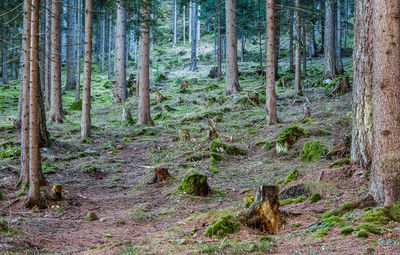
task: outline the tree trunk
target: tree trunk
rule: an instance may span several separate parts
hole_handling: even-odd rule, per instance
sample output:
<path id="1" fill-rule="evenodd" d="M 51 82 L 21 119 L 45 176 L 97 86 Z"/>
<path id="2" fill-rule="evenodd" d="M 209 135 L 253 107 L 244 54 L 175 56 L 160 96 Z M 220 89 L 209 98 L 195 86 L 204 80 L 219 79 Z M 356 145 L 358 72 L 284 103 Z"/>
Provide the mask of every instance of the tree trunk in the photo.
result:
<path id="1" fill-rule="evenodd" d="M 45 65 L 45 61 L 46 55 L 44 50 L 44 46 L 46 35 L 46 23 L 45 6 L 41 6 L 39 10 L 39 44 L 41 49 L 39 52 L 39 62 L 40 60 L 39 69 L 40 74 L 39 76 L 40 86 L 40 90 L 44 92 L 45 84 L 45 68 L 44 70 Z M 15 45 L 14 40 L 15 42 L 14 38 L 12 43 L 13 47 L 12 53 L 12 57 L 14 57 L 14 47 Z M 13 66 L 14 61 L 12 61 L 11 66 L 12 66 L 11 70 L 11 74 L 13 77 Z"/>
<path id="2" fill-rule="evenodd" d="M 197 9 L 196 5 L 197 6 L 196 2 L 192 2 L 191 11 L 191 36 L 191 65 L 190 70 L 192 71 L 196 71 L 197 67 L 197 52 L 196 54 L 197 48 L 197 28 Z"/>
<path id="3" fill-rule="evenodd" d="M 176 45 L 177 43 L 177 5 L 176 1 L 178 0 L 172 0 L 173 10 L 173 44 Z"/>
<path id="4" fill-rule="evenodd" d="M 307 48 L 306 37 L 306 31 L 305 20 L 303 20 L 302 31 L 302 44 L 303 62 L 303 66 L 302 70 L 303 72 L 303 76 L 307 76 L 307 53 L 306 46 Z"/>
<path id="5" fill-rule="evenodd" d="M 192 41 L 192 21 L 193 23 L 192 16 L 192 1 L 190 1 L 189 4 L 189 39 L 188 37 L 190 44 Z"/>
<path id="6" fill-rule="evenodd" d="M 323 53 L 324 53 L 325 41 L 325 15 L 320 15 L 320 20 L 321 38 L 321 47 L 320 52 Z M 318 10 L 322 12 L 324 4 L 324 0 L 319 0 Z"/>
<path id="7" fill-rule="evenodd" d="M 279 60 L 280 42 L 280 22 L 281 24 L 280 16 L 278 15 L 276 15 L 275 20 L 275 24 L 279 24 L 277 25 L 275 25 L 275 55 L 274 53 L 275 59 L 275 64 L 274 62 L 275 68 L 275 79 L 276 81 L 279 77 L 278 68 Z M 281 0 L 275 0 L 275 13 L 279 13 L 281 10 L 280 8 L 281 4 Z"/>
<path id="8" fill-rule="evenodd" d="M 351 158 L 358 165 L 365 169 L 369 169 L 372 161 L 372 144 L 373 140 L 372 129 L 372 50 L 372 42 L 373 36 L 371 28 L 372 26 L 372 6 L 370 0 L 358 0 L 355 5 L 354 36 L 353 71 L 353 124 L 352 135 Z"/>
<path id="9" fill-rule="evenodd" d="M 186 43 L 186 6 L 183 6 L 183 16 L 182 14 L 183 22 L 183 40 L 185 46 Z"/>
<path id="10" fill-rule="evenodd" d="M 76 24 L 76 20 L 75 13 L 76 15 L 75 6 L 75 0 L 68 0 L 67 19 L 67 72 L 65 89 L 73 89 L 76 87 L 75 64 L 75 44 Z"/>
<path id="11" fill-rule="evenodd" d="M 105 29 L 106 31 L 105 24 L 106 20 L 105 11 L 105 7 L 104 7 L 100 16 L 101 20 L 101 26 L 100 33 L 101 37 L 100 42 L 100 56 L 101 68 L 101 72 L 103 73 L 105 69 L 105 33 L 106 35 Z M 86 49 L 85 52 L 86 54 Z"/>
<path id="12" fill-rule="evenodd" d="M 140 68 L 139 71 L 139 97 L 138 114 L 137 123 L 140 125 L 146 125 L 151 124 L 150 110 L 149 81 L 149 54 L 150 32 L 150 0 L 143 0 L 141 8 L 142 19 L 140 29 L 139 63 Z"/>
<path id="13" fill-rule="evenodd" d="M 113 34 L 112 33 L 112 13 L 109 13 L 109 26 L 108 46 L 108 53 L 107 57 L 108 65 L 108 79 L 110 80 L 112 77 L 112 63 L 111 59 L 112 43 Z"/>
<path id="14" fill-rule="evenodd" d="M 126 55 L 125 57 L 126 51 L 126 45 L 125 38 L 126 34 L 125 15 L 126 15 L 124 7 L 118 1 L 117 4 L 116 37 L 115 72 L 115 77 L 116 83 L 114 89 L 114 103 L 117 103 L 125 101 L 127 97 L 126 84 Z"/>
<path id="15" fill-rule="evenodd" d="M 344 0 L 344 18 L 345 22 L 344 31 L 344 48 L 347 48 L 348 30 L 348 16 L 349 4 L 348 0 Z"/>
<path id="16" fill-rule="evenodd" d="M 24 0 L 23 37 L 22 45 L 23 53 L 22 75 L 21 84 L 22 89 L 21 98 L 21 138 L 21 168 L 20 175 L 18 183 L 24 185 L 29 182 L 29 135 L 30 125 L 29 120 L 30 86 L 30 60 L 31 38 L 31 8 L 32 0 Z"/>
<path id="17" fill-rule="evenodd" d="M 238 81 L 238 76 L 237 53 L 237 28 L 236 5 L 236 0 L 227 0 L 225 4 L 226 4 L 226 61 L 226 81 L 224 91 L 225 96 L 236 92 L 241 91 L 241 88 Z"/>
<path id="18" fill-rule="evenodd" d="M 343 72 L 343 65 L 341 55 L 341 0 L 337 0 L 336 20 L 336 27 L 335 46 L 335 51 L 336 65 L 336 69 L 338 74 L 342 74 Z"/>
<path id="19" fill-rule="evenodd" d="M 293 72 L 295 68 L 294 63 L 293 44 L 293 39 L 294 21 L 294 17 L 293 19 L 294 14 L 292 9 L 290 9 L 289 14 L 290 18 L 289 31 L 289 69 L 292 73 Z"/>
<path id="20" fill-rule="evenodd" d="M 91 118 L 90 114 L 91 106 L 90 96 L 91 92 L 91 73 L 92 51 L 92 0 L 85 0 L 85 43 L 84 66 L 84 84 L 82 106 L 81 133 L 81 138 L 86 138 L 91 136 Z"/>
<path id="21" fill-rule="evenodd" d="M 53 0 L 52 3 L 52 30 L 51 34 L 52 48 L 51 75 L 52 73 L 51 88 L 51 95 L 50 116 L 50 120 L 57 123 L 63 123 L 62 95 L 61 90 L 61 30 L 60 26 L 61 14 L 61 1 Z"/>
<path id="22" fill-rule="evenodd" d="M 9 83 L 8 76 L 8 43 L 9 39 L 7 35 L 7 31 L 5 30 L 3 30 L 2 34 L 4 38 L 2 41 L 2 82 L 3 84 L 7 84 Z"/>
<path id="23" fill-rule="evenodd" d="M 200 14 L 201 6 L 199 5 L 197 5 L 197 13 L 196 20 L 197 18 L 196 22 L 197 26 L 197 31 L 196 36 L 197 34 L 197 41 L 200 41 L 201 37 L 201 27 Z"/>
<path id="24" fill-rule="evenodd" d="M 296 45 L 295 74 L 295 88 L 298 93 L 302 93 L 301 78 L 301 28 L 299 11 L 300 5 L 300 0 L 296 0 L 296 8 L 295 12 L 296 18 Z"/>
<path id="25" fill-rule="evenodd" d="M 39 0 L 33 0 L 32 22 L 32 26 L 31 30 L 32 34 L 31 39 L 31 79 L 30 96 L 29 119 L 30 123 L 29 136 L 29 190 L 26 205 L 29 209 L 36 205 L 39 206 L 41 201 L 40 191 L 41 171 L 41 163 L 39 145 L 39 122 L 38 118 L 39 108 L 39 64 L 38 51 L 39 47 L 38 43 L 39 27 Z"/>
<path id="26" fill-rule="evenodd" d="M 384 1 L 373 0 L 371 4 L 373 9 L 372 19 L 373 39 L 373 65 L 372 70 L 373 74 L 372 83 L 373 128 L 373 154 L 370 190 L 376 201 L 381 204 L 388 205 L 398 201 L 400 193 L 400 124 L 399 120 L 400 112 L 400 87 L 399 83 L 400 77 L 400 24 L 398 16 L 400 12 L 399 3 L 397 0 Z"/>
<path id="27" fill-rule="evenodd" d="M 276 96 L 275 87 L 275 63 L 276 59 L 275 57 L 276 53 L 275 48 L 275 0 L 267 0 L 266 11 L 267 28 L 266 33 L 267 38 L 266 49 L 266 96 L 267 94 L 266 102 L 266 119 L 267 125 L 273 125 L 277 124 Z"/>
<path id="28" fill-rule="evenodd" d="M 222 78 L 222 45 L 221 26 L 221 0 L 217 0 L 217 10 L 218 20 L 217 24 L 218 30 L 217 42 L 218 46 L 217 61 L 217 74 L 218 80 L 221 80 Z"/>
<path id="29" fill-rule="evenodd" d="M 263 68 L 263 62 L 262 45 L 262 31 L 263 33 L 262 25 L 261 8 L 261 0 L 259 0 L 258 3 L 258 13 L 259 17 L 258 22 L 259 29 L 258 27 L 259 33 L 259 52 L 260 70 L 264 69 Z"/>
<path id="30" fill-rule="evenodd" d="M 81 35 L 80 31 L 82 26 L 81 17 L 81 9 L 82 3 L 81 5 L 81 0 L 77 0 L 77 10 L 76 8 L 77 16 L 77 26 L 78 30 L 77 37 L 77 58 L 76 75 L 75 94 L 75 100 L 79 100 L 80 98 L 80 75 L 81 65 L 80 60 L 81 56 L 80 51 L 81 47 L 80 45 L 81 39 Z"/>
<path id="31" fill-rule="evenodd" d="M 46 28 L 45 49 L 46 54 L 45 61 L 45 78 L 44 82 L 45 84 L 44 93 L 45 97 L 44 95 L 45 104 L 47 108 L 50 108 L 51 90 L 51 55 L 52 57 L 51 50 L 52 43 L 51 40 L 51 27 L 52 29 L 51 22 L 52 17 L 51 12 L 51 8 L 52 4 L 51 1 L 47 1 L 46 4 Z"/>
<path id="32" fill-rule="evenodd" d="M 241 38 L 241 60 L 242 64 L 244 62 L 245 46 L 245 40 L 246 40 L 244 35 L 242 35 Z"/>
<path id="33" fill-rule="evenodd" d="M 334 6 L 334 2 L 330 0 L 325 0 L 325 27 L 324 32 L 325 30 L 324 51 L 324 74 L 327 78 L 332 79 L 336 77 L 337 73 L 336 67 L 335 50 L 335 23 Z"/>

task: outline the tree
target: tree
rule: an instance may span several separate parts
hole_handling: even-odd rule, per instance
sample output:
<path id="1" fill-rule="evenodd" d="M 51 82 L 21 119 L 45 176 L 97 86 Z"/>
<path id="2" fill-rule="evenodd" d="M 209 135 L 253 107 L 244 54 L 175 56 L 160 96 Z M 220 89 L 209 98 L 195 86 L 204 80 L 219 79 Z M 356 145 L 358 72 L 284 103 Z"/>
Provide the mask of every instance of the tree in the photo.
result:
<path id="1" fill-rule="evenodd" d="M 172 0 L 173 17 L 173 44 L 176 45 L 177 43 L 177 5 L 176 1 L 178 0 Z"/>
<path id="2" fill-rule="evenodd" d="M 44 66 L 45 71 L 44 92 L 45 96 L 44 97 L 46 106 L 50 109 L 51 89 L 51 55 L 52 57 L 51 50 L 52 46 L 51 39 L 51 9 L 52 5 L 51 1 L 46 1 L 46 9 L 45 7 L 46 13 L 46 26 L 45 47 L 45 51 L 46 55 L 45 60 L 45 68 Z"/>
<path id="3" fill-rule="evenodd" d="M 342 35 L 341 22 L 341 0 L 337 0 L 336 17 L 336 26 L 335 45 L 335 51 L 336 65 L 336 69 L 338 74 L 342 74 L 343 72 L 343 65 L 341 55 L 341 48 L 342 38 L 341 33 Z"/>
<path id="4" fill-rule="evenodd" d="M 106 19 L 105 12 L 105 8 L 103 5 L 102 11 L 100 17 L 101 21 L 100 22 L 100 44 L 100 68 L 101 72 L 104 72 L 105 68 L 105 37 L 106 31 L 105 33 L 106 27 L 106 23 L 105 25 Z"/>
<path id="5" fill-rule="evenodd" d="M 141 0 L 141 6 L 140 10 L 141 16 L 140 35 L 139 55 L 139 73 L 138 77 L 139 81 L 139 97 L 138 114 L 137 123 L 140 125 L 146 125 L 151 124 L 150 110 L 149 81 L 149 55 L 150 33 L 150 0 Z"/>
<path id="6" fill-rule="evenodd" d="M 371 1 L 367 0 L 360 0 L 355 3 L 354 41 L 353 58 L 353 124 L 352 135 L 351 158 L 358 165 L 365 169 L 369 169 L 372 161 L 372 144 L 373 140 L 372 127 L 372 56 L 372 33 L 369 31 L 372 26 L 372 10 Z"/>
<path id="7" fill-rule="evenodd" d="M 80 60 L 81 56 L 80 52 L 81 46 L 80 48 L 81 36 L 81 25 L 82 27 L 81 20 L 81 9 L 82 3 L 81 5 L 81 0 L 77 0 L 77 6 L 76 10 L 77 14 L 77 26 L 78 30 L 76 43 L 77 45 L 77 55 L 76 60 L 77 58 L 76 75 L 75 94 L 75 100 L 79 100 L 80 98 L 80 73 L 81 67 Z"/>
<path id="8" fill-rule="evenodd" d="M 226 4 L 226 81 L 224 91 L 224 95 L 226 95 L 241 91 L 241 88 L 238 81 L 238 75 L 237 52 L 237 37 L 236 6 L 236 0 L 227 0 L 225 4 Z"/>
<path id="9" fill-rule="evenodd" d="M 277 124 L 277 118 L 276 103 L 275 99 L 276 95 L 275 90 L 275 63 L 276 59 L 275 57 L 276 53 L 275 48 L 275 0 L 267 0 L 266 14 L 267 24 L 267 28 L 266 32 L 267 36 L 266 51 L 266 93 L 267 97 L 266 101 L 267 123 L 269 125 L 273 125 Z"/>
<path id="10" fill-rule="evenodd" d="M 190 70 L 192 71 L 196 71 L 197 67 L 197 52 L 196 54 L 197 48 L 197 44 L 196 46 L 197 40 L 197 6 L 196 2 L 191 2 L 191 18 L 190 16 L 191 22 L 190 20 L 191 26 L 190 25 L 191 33 L 191 63 Z"/>
<path id="11" fill-rule="evenodd" d="M 112 28 L 112 13 L 109 13 L 109 17 L 108 38 L 108 52 L 107 56 L 108 68 L 108 79 L 111 79 L 112 75 L 112 63 L 111 59 L 112 41 L 113 36 L 112 33 L 113 29 Z"/>
<path id="12" fill-rule="evenodd" d="M 300 5 L 300 0 L 296 0 L 295 4 L 296 10 L 295 9 L 296 21 L 296 45 L 295 66 L 295 88 L 298 93 L 302 93 L 301 78 L 301 32 L 300 15 L 299 11 Z"/>
<path id="13" fill-rule="evenodd" d="M 65 88 L 67 89 L 71 89 L 75 88 L 76 84 L 75 67 L 75 51 L 76 53 L 75 44 L 76 25 L 75 8 L 75 0 L 68 0 L 67 19 L 67 36 L 66 34 L 67 42 L 67 68 L 66 83 Z"/>
<path id="14" fill-rule="evenodd" d="M 400 112 L 400 86 L 399 82 L 400 78 L 400 24 L 398 16 L 400 9 L 398 0 L 383 1 L 373 0 L 371 2 L 373 10 L 372 17 L 373 41 L 372 48 L 373 62 L 372 71 L 373 75 L 372 80 L 373 132 L 373 151 L 370 190 L 376 201 L 382 204 L 387 205 L 398 201 L 400 194 L 400 124 L 399 120 Z"/>
<path id="15" fill-rule="evenodd" d="M 60 26 L 61 12 L 61 0 L 52 0 L 52 20 L 51 39 L 52 43 L 51 68 L 51 75 L 52 73 L 51 82 L 51 93 L 50 116 L 50 120 L 57 123 L 62 123 L 63 121 L 62 97 L 61 92 L 61 30 Z"/>
<path id="16" fill-rule="evenodd" d="M 324 75 L 328 78 L 332 79 L 336 77 L 337 73 L 336 67 L 335 48 L 335 20 L 334 5 L 334 1 L 330 0 L 325 0 L 325 22 L 324 37 L 325 35 L 324 44 Z"/>
<path id="17" fill-rule="evenodd" d="M 218 19 L 217 26 L 218 33 L 217 40 L 218 44 L 217 63 L 217 72 L 218 80 L 221 80 L 222 78 L 222 45 L 221 26 L 221 0 L 217 0 L 217 17 L 218 15 L 217 21 Z"/>
<path id="18" fill-rule="evenodd" d="M 115 77 L 116 83 L 114 89 L 114 103 L 117 103 L 125 101 L 127 97 L 126 80 L 126 26 L 125 22 L 126 18 L 126 14 L 125 9 L 120 1 L 118 1 L 117 4 L 116 36 L 115 71 Z"/>
<path id="19" fill-rule="evenodd" d="M 84 66 L 84 84 L 82 106 L 81 133 L 81 138 L 85 138 L 90 137 L 91 133 L 91 119 L 90 115 L 91 105 L 90 97 L 91 91 L 91 74 L 92 52 L 92 0 L 86 0 L 85 3 L 85 43 Z"/>
<path id="20" fill-rule="evenodd" d="M 289 12 L 290 19 L 289 28 L 289 70 L 293 72 L 295 69 L 294 63 L 293 44 L 293 39 L 294 21 L 294 13 L 292 9 L 290 9 Z"/>

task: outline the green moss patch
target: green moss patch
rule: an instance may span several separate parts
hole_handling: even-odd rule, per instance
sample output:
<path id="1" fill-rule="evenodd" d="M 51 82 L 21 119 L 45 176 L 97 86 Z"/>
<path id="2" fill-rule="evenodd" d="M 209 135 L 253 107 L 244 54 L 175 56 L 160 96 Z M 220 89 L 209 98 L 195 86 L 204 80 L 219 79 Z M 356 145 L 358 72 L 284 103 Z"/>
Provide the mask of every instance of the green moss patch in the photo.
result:
<path id="1" fill-rule="evenodd" d="M 315 162 L 321 157 L 323 150 L 323 146 L 319 143 L 321 142 L 314 141 L 310 141 L 305 143 L 301 152 L 301 160 L 307 162 Z"/>
<path id="2" fill-rule="evenodd" d="M 329 232 L 331 228 L 329 227 L 324 227 L 326 228 L 319 229 L 312 234 L 311 233 L 311 238 L 321 238 L 327 235 Z"/>
<path id="3" fill-rule="evenodd" d="M 366 214 L 363 218 L 364 221 L 377 224 L 379 225 L 383 225 L 388 223 L 390 222 L 390 218 L 388 217 L 387 216 L 385 211 L 381 209 L 376 210 L 378 211 L 370 211 L 366 212 Z"/>
<path id="4" fill-rule="evenodd" d="M 354 230 L 354 228 L 350 226 L 346 226 L 348 227 L 342 227 L 341 230 L 341 234 L 343 235 L 347 235 L 351 234 Z"/>
<path id="5" fill-rule="evenodd" d="M 375 225 L 364 223 L 360 225 L 361 228 L 371 233 L 376 234 L 382 234 L 382 231 L 380 227 Z"/>
<path id="6" fill-rule="evenodd" d="M 289 148 L 302 136 L 306 135 L 308 133 L 302 128 L 297 126 L 297 125 L 293 125 L 286 128 L 280 133 L 280 137 L 277 139 L 276 144 L 276 153 L 279 154 L 284 154 L 288 153 Z"/>
<path id="7" fill-rule="evenodd" d="M 283 200 L 280 201 L 280 205 L 284 205 L 293 204 L 293 203 L 295 204 L 300 203 L 306 200 L 307 198 L 307 197 L 303 195 L 303 196 L 298 197 L 294 199 L 292 198 L 290 198 Z"/>
<path id="8" fill-rule="evenodd" d="M 55 174 L 57 169 L 55 165 L 54 164 L 50 164 L 48 161 L 44 161 L 42 164 L 42 170 L 44 174 Z"/>
<path id="9" fill-rule="evenodd" d="M 228 155 L 233 156 L 245 155 L 247 154 L 245 150 L 241 149 L 236 146 L 223 143 L 222 142 L 217 140 L 213 140 L 210 144 L 209 147 L 210 151 L 217 153 L 224 153 Z"/>
<path id="10" fill-rule="evenodd" d="M 91 212 L 87 214 L 85 218 L 86 221 L 95 221 L 99 220 L 98 216 L 93 212 Z"/>
<path id="11" fill-rule="evenodd" d="M 8 148 L 1 149 L 0 152 L 0 158 L 4 159 L 17 157 L 18 156 L 20 155 L 21 151 L 20 147 L 6 147 Z"/>
<path id="12" fill-rule="evenodd" d="M 0 233 L 7 232 L 9 230 L 8 225 L 9 224 L 5 221 L 0 221 Z"/>
<path id="13" fill-rule="evenodd" d="M 309 203 L 314 203 L 319 201 L 323 198 L 322 197 L 319 193 L 313 193 L 310 197 L 309 201 L 311 202 Z"/>
<path id="14" fill-rule="evenodd" d="M 282 185 L 283 186 L 284 186 L 298 177 L 298 171 L 297 169 L 293 169 L 289 172 L 288 176 L 285 179 Z"/>
<path id="15" fill-rule="evenodd" d="M 205 196 L 209 193 L 210 189 L 207 182 L 207 176 L 197 173 L 186 175 L 182 181 L 182 185 L 177 189 L 191 195 Z"/>
<path id="16" fill-rule="evenodd" d="M 331 217 L 324 219 L 323 218 L 323 222 L 335 224 L 342 225 L 344 223 L 344 219 L 340 218 L 342 217 L 335 216 L 331 216 Z"/>
<path id="17" fill-rule="evenodd" d="M 330 217 L 339 215 L 339 211 L 335 209 L 336 210 L 332 209 L 328 211 L 321 215 L 322 220 L 323 219 L 326 219 Z"/>
<path id="18" fill-rule="evenodd" d="M 72 111 L 81 111 L 82 109 L 82 100 L 80 99 L 76 101 L 75 101 L 70 105 L 69 109 Z"/>
<path id="19" fill-rule="evenodd" d="M 368 232 L 364 230 L 361 230 L 357 232 L 356 237 L 361 238 L 367 238 L 368 236 Z"/>
<path id="20" fill-rule="evenodd" d="M 204 235 L 207 236 L 212 237 L 214 236 L 219 238 L 229 235 L 227 234 L 232 234 L 237 232 L 240 230 L 240 226 L 238 221 L 231 215 L 227 215 L 213 221 L 210 226 L 207 227 L 205 232 Z"/>
<path id="21" fill-rule="evenodd" d="M 333 163 L 328 166 L 333 169 L 342 167 L 350 164 L 350 159 L 348 158 L 340 158 L 342 159 L 338 159 L 333 162 Z"/>

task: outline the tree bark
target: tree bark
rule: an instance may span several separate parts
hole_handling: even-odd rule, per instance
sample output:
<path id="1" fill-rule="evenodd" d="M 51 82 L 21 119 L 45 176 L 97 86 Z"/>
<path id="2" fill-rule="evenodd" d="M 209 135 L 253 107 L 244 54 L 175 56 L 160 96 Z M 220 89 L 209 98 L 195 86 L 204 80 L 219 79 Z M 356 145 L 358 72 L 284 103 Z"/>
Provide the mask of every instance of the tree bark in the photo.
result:
<path id="1" fill-rule="evenodd" d="M 369 169 L 372 161 L 372 144 L 373 140 L 372 129 L 372 65 L 373 61 L 372 56 L 372 42 L 373 38 L 372 29 L 372 6 L 370 0 L 360 0 L 355 2 L 354 42 L 353 65 L 353 124 L 352 135 L 351 158 L 358 165 L 365 169 Z"/>
<path id="2" fill-rule="evenodd" d="M 399 119 L 400 113 L 400 47 L 400 27 L 399 16 L 400 10 L 398 0 L 393 0 L 383 1 L 373 0 L 372 3 L 373 12 L 372 17 L 373 41 L 372 49 L 373 57 L 372 99 L 373 113 L 373 154 L 370 190 L 376 201 L 381 204 L 388 205 L 398 201 L 400 193 L 400 123 Z"/>
<path id="3" fill-rule="evenodd" d="M 114 89 L 114 103 L 117 103 L 125 101 L 127 97 L 126 84 L 126 44 L 125 40 L 126 32 L 125 18 L 126 14 L 124 7 L 122 6 L 120 2 L 117 2 L 117 15 L 116 26 L 117 24 L 116 31 L 116 48 L 115 75 L 116 83 Z"/>
<path id="4" fill-rule="evenodd" d="M 110 80 L 112 77 L 112 63 L 111 59 L 112 43 L 112 37 L 113 39 L 112 30 L 112 13 L 109 13 L 109 26 L 108 46 L 108 52 L 107 56 L 108 66 L 108 79 Z"/>
<path id="5" fill-rule="evenodd" d="M 201 25 L 200 16 L 201 6 L 199 5 L 197 5 L 197 15 L 196 17 L 197 21 L 196 19 L 197 29 L 197 34 L 196 32 L 197 37 L 197 41 L 200 41 L 201 37 Z"/>
<path id="6" fill-rule="evenodd" d="M 173 10 L 173 44 L 176 45 L 177 43 L 177 5 L 176 1 L 178 0 L 172 0 Z"/>
<path id="7" fill-rule="evenodd" d="M 52 57 L 51 50 L 51 44 L 52 46 L 51 37 L 51 8 L 52 4 L 51 1 L 46 1 L 46 27 L 45 46 L 45 50 L 46 54 L 45 59 L 45 77 L 44 84 L 45 82 L 44 95 L 45 105 L 49 108 L 50 108 L 51 88 L 51 55 Z"/>
<path id="8" fill-rule="evenodd" d="M 303 62 L 303 66 L 302 70 L 303 72 L 303 76 L 307 76 L 307 53 L 306 46 L 307 48 L 306 37 L 306 31 L 305 20 L 303 20 L 302 31 L 302 46 Z"/>
<path id="9" fill-rule="evenodd" d="M 50 116 L 50 120 L 57 123 L 63 123 L 62 95 L 61 90 L 61 30 L 60 26 L 61 12 L 61 0 L 52 0 L 52 30 L 51 34 L 52 48 L 51 75 L 52 73 L 51 88 L 51 95 Z"/>
<path id="10" fill-rule="evenodd" d="M 3 35 L 2 46 L 2 82 L 3 84 L 7 84 L 9 83 L 8 76 L 8 38 L 6 30 L 1 33 Z"/>
<path id="11" fill-rule="evenodd" d="M 295 5 L 296 3 L 296 8 L 295 12 L 296 18 L 296 45 L 295 74 L 295 88 L 298 93 L 302 93 L 301 78 L 301 28 L 299 11 L 300 5 L 300 0 L 296 0 Z"/>
<path id="12" fill-rule="evenodd" d="M 66 83 L 65 88 L 68 89 L 73 89 L 76 87 L 75 64 L 76 59 L 75 57 L 75 53 L 76 49 L 75 48 L 76 20 L 75 13 L 76 15 L 75 6 L 75 0 L 68 0 L 67 19 L 67 37 L 66 35 L 67 41 L 67 70 Z"/>
<path id="13" fill-rule="evenodd" d="M 276 103 L 275 80 L 275 60 L 276 62 L 275 54 L 276 56 L 275 46 L 275 0 L 267 0 L 266 11 L 267 28 L 266 33 L 267 37 L 266 50 L 266 93 L 267 97 L 266 100 L 266 119 L 267 125 L 274 125 L 278 123 L 277 116 Z"/>
<path id="14" fill-rule="evenodd" d="M 75 94 L 75 100 L 79 100 L 80 98 L 80 73 L 81 67 L 80 60 L 81 56 L 80 52 L 81 46 L 80 47 L 81 37 L 81 33 L 80 33 L 82 25 L 81 18 L 81 9 L 82 3 L 81 5 L 81 0 L 77 0 L 77 10 L 76 8 L 77 16 L 77 26 L 78 30 L 76 43 L 77 45 L 77 58 L 76 75 Z"/>
<path id="15" fill-rule="evenodd" d="M 84 84 L 82 106 L 81 133 L 81 138 L 86 138 L 91 136 L 91 115 L 90 117 L 91 103 L 90 97 L 91 91 L 91 75 L 92 53 L 92 0 L 85 0 L 85 43 L 84 66 Z"/>
<path id="16" fill-rule="evenodd" d="M 192 42 L 192 38 L 191 40 L 192 36 L 192 1 L 190 1 L 189 4 L 189 38 L 188 38 L 190 43 Z"/>
<path id="17" fill-rule="evenodd" d="M 324 51 L 324 74 L 327 78 L 332 79 L 336 77 L 337 73 L 336 67 L 335 48 L 335 23 L 334 6 L 334 2 L 330 0 L 325 0 L 325 27 L 324 32 L 325 30 Z"/>
<path id="18" fill-rule="evenodd" d="M 105 7 L 104 7 L 100 16 L 101 20 L 101 27 L 100 32 L 101 36 L 100 47 L 101 52 L 100 53 L 101 71 L 103 73 L 105 69 L 105 36 L 106 32 L 105 31 L 106 29 L 105 24 L 106 20 L 105 11 Z"/>
<path id="19" fill-rule="evenodd" d="M 217 24 L 218 30 L 217 35 L 218 33 L 217 40 L 218 49 L 217 58 L 217 74 L 218 80 L 221 80 L 222 78 L 222 45 L 221 26 L 221 0 L 217 0 L 217 12 L 218 18 Z"/>
<path id="20" fill-rule="evenodd" d="M 137 123 L 140 125 L 146 125 L 151 124 L 150 110 L 149 81 L 149 54 L 150 32 L 150 0 L 141 0 L 141 9 L 142 19 L 141 23 L 140 30 L 139 63 L 140 68 L 139 71 L 139 97 L 138 114 Z"/>
<path id="21" fill-rule="evenodd" d="M 348 0 L 344 0 L 344 18 L 345 22 L 344 27 L 344 48 L 347 48 L 348 30 L 348 20 L 349 4 Z"/>
<path id="22" fill-rule="evenodd" d="M 183 6 L 183 16 L 182 14 L 183 22 L 183 41 L 185 45 L 186 43 L 186 6 Z"/>
<path id="23" fill-rule="evenodd" d="M 238 77 L 237 51 L 237 28 L 236 5 L 236 0 L 228 0 L 225 2 L 226 6 L 226 81 L 223 95 L 227 96 L 226 95 L 241 91 L 241 88 L 239 84 Z"/>
<path id="24" fill-rule="evenodd" d="M 277 12 L 278 14 L 281 10 L 281 0 L 275 0 L 275 51 L 275 55 L 274 53 L 275 59 L 275 64 L 274 62 L 275 68 L 275 79 L 276 81 L 279 77 L 278 69 L 279 65 L 279 60 L 280 42 L 280 35 L 281 31 L 280 26 L 281 22 L 280 17 L 279 15 L 276 15 Z"/>
<path id="25" fill-rule="evenodd" d="M 190 70 L 192 71 L 196 71 L 197 67 L 197 52 L 196 54 L 197 48 L 197 23 L 197 6 L 196 2 L 192 2 L 191 11 L 191 57 L 191 63 Z"/>
<path id="26" fill-rule="evenodd" d="M 341 51 L 342 35 L 341 30 L 342 32 L 341 23 L 341 0 L 337 0 L 337 7 L 336 14 L 337 12 L 336 19 L 336 28 L 335 45 L 335 49 L 336 67 L 338 75 L 343 73 L 343 65 L 341 55 Z"/>
<path id="27" fill-rule="evenodd" d="M 293 72 L 295 69 L 294 62 L 293 45 L 293 39 L 294 21 L 294 14 L 292 9 L 290 9 L 289 14 L 290 18 L 289 31 L 289 70 Z"/>

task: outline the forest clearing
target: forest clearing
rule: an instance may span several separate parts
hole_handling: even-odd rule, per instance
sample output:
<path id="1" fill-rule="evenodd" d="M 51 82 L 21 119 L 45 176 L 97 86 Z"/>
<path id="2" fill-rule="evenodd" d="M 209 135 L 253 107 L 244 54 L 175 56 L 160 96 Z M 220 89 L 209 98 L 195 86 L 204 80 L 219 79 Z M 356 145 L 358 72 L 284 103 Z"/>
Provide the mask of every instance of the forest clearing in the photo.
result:
<path id="1" fill-rule="evenodd" d="M 400 128 L 399 124 L 400 64 L 400 25 L 396 15 L 400 9 L 398 1 L 339 0 L 335 1 L 273 1 L 218 0 L 196 1 L 174 0 L 169 1 L 37 0 L 7 1 L 0 4 L 1 71 L 0 94 L 0 254 L 365 254 L 400 254 Z"/>

